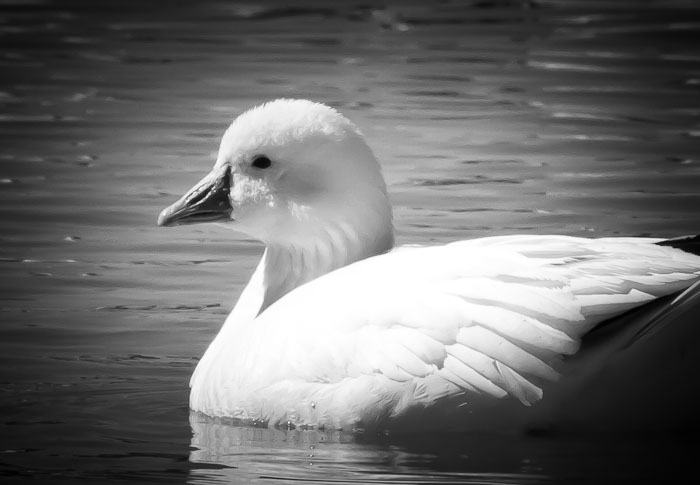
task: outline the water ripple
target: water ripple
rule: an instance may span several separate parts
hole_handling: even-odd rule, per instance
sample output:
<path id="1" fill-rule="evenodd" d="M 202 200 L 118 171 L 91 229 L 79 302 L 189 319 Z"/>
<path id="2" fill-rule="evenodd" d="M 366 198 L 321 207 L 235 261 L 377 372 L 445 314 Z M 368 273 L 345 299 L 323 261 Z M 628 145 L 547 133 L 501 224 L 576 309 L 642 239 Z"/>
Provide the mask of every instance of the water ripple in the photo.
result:
<path id="1" fill-rule="evenodd" d="M 470 185 L 486 183 L 511 184 L 521 184 L 523 180 L 506 178 L 494 178 L 480 175 L 469 178 L 430 179 L 411 179 L 411 184 L 417 186 L 434 187 L 460 185 Z"/>

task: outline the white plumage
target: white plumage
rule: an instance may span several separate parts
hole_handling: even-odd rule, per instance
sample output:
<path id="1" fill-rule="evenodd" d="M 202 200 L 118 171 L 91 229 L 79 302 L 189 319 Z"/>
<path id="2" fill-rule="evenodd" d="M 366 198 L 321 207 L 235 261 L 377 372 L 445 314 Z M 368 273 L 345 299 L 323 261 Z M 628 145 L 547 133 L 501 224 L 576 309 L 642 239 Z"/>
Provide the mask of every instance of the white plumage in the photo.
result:
<path id="1" fill-rule="evenodd" d="M 304 100 L 277 100 L 240 115 L 224 136 L 215 169 L 177 203 L 161 212 L 160 225 L 223 220 L 267 243 L 265 254 L 230 316 L 198 365 L 191 379 L 191 408 L 211 416 L 225 416 L 249 421 L 330 427 L 383 426 L 400 417 L 420 411 L 429 416 L 433 409 L 450 415 L 450 410 L 489 412 L 491 403 L 516 402 L 519 414 L 529 407 L 541 409 L 563 373 L 567 378 L 566 358 L 578 352 L 582 337 L 599 323 L 657 298 L 683 290 L 700 278 L 700 258 L 675 248 L 657 245 L 660 239 L 638 238 L 587 239 L 561 236 L 499 236 L 429 247 L 394 248 L 390 208 L 379 166 L 356 127 L 334 109 Z"/>

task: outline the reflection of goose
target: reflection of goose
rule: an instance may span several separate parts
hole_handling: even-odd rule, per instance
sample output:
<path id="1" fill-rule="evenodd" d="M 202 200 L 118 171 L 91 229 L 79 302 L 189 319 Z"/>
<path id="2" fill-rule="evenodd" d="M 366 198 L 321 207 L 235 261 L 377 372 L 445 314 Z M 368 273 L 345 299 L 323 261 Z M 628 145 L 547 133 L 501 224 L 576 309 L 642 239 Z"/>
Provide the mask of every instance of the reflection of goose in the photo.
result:
<path id="1" fill-rule="evenodd" d="M 688 291 L 668 312 L 668 301 L 594 330 L 577 356 L 582 337 L 600 323 L 653 300 L 685 289 L 700 277 L 700 257 L 670 246 L 694 245 L 694 239 L 667 242 L 645 238 L 588 239 L 558 236 L 504 236 L 462 241 L 440 246 L 393 248 L 391 211 L 379 165 L 356 127 L 332 108 L 302 100 L 278 100 L 248 111 L 236 119 L 224 135 L 214 170 L 159 216 L 159 224 L 167 226 L 219 220 L 266 243 L 264 256 L 231 314 L 197 366 L 191 381 L 190 407 L 205 414 L 266 422 L 341 427 L 382 425 L 401 416 L 444 416 L 454 425 L 457 414 L 465 427 L 508 423 L 520 418 L 556 411 L 550 406 L 585 402 L 584 397 L 610 395 L 609 386 L 598 392 L 590 386 L 627 368 L 649 364 L 648 359 L 671 355 L 675 339 L 683 340 L 687 326 L 669 325 L 668 321 L 693 320 L 679 316 L 699 295 Z M 656 387 L 650 394 L 664 393 Z"/>

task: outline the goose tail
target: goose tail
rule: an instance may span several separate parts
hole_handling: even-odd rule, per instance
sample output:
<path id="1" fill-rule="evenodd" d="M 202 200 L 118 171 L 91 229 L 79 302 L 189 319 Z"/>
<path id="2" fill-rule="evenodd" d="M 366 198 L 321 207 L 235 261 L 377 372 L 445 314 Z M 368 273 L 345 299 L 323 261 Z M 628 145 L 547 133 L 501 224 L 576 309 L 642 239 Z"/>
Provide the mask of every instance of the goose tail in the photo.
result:
<path id="1" fill-rule="evenodd" d="M 581 350 L 566 363 L 566 372 L 569 376 L 561 381 L 562 386 L 552 390 L 550 412 L 558 417 L 556 426 L 565 429 L 591 428 L 591 423 L 601 431 L 609 430 L 687 432 L 700 429 L 700 416 L 695 408 L 700 400 L 700 386 L 697 378 L 700 372 L 700 280 L 681 293 L 661 298 L 614 319 L 587 335 L 583 340 Z"/>
<path id="2" fill-rule="evenodd" d="M 657 245 L 671 247 L 693 254 L 700 256 L 700 235 L 687 235 L 689 236 L 684 236 L 668 239 L 654 243 Z"/>

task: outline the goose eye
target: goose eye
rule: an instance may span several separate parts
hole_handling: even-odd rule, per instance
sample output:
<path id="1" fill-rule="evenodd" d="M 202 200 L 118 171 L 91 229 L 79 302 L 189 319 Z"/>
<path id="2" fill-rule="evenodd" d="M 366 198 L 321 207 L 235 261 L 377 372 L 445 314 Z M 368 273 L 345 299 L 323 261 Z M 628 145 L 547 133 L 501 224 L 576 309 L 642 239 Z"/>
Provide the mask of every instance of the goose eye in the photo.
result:
<path id="1" fill-rule="evenodd" d="M 265 169 L 271 166 L 272 162 L 269 158 L 263 155 L 255 156 L 251 164 L 254 167 L 260 169 Z"/>

